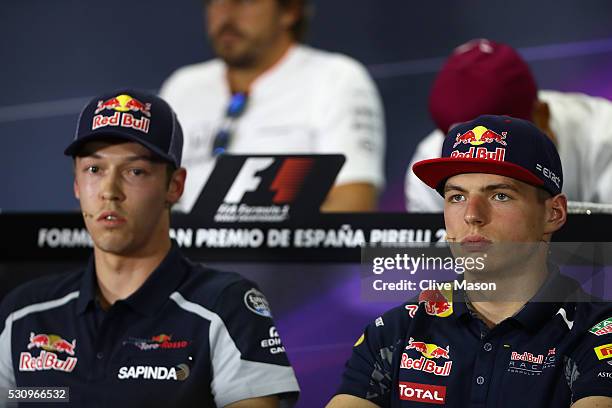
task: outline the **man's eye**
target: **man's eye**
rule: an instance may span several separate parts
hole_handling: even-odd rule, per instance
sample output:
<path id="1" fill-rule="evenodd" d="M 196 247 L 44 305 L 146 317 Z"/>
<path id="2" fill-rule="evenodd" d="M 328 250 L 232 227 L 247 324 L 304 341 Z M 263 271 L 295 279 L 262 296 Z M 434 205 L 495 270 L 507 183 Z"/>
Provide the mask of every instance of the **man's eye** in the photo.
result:
<path id="1" fill-rule="evenodd" d="M 494 199 L 498 201 L 507 201 L 511 198 L 509 196 L 504 193 L 497 193 L 494 195 Z"/>
<path id="2" fill-rule="evenodd" d="M 88 166 L 86 170 L 87 172 L 92 173 L 97 173 L 99 171 L 99 167 L 95 166 Z"/>
<path id="3" fill-rule="evenodd" d="M 465 197 L 461 194 L 456 194 L 449 196 L 448 200 L 451 202 L 459 202 L 464 201 Z"/>
<path id="4" fill-rule="evenodd" d="M 144 173 L 146 172 L 142 169 L 134 168 L 136 169 L 131 169 L 130 171 L 133 175 L 138 176 L 146 174 Z"/>

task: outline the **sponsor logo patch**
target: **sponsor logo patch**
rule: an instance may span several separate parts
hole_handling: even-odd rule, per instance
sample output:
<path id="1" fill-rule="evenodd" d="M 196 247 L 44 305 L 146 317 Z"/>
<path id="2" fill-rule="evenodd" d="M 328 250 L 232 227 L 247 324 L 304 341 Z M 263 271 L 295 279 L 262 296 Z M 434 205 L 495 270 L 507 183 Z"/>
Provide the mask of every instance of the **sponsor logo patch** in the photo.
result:
<path id="1" fill-rule="evenodd" d="M 419 298 L 418 300 L 419 304 L 424 304 L 424 307 L 427 314 L 439 317 L 448 317 L 453 313 L 452 300 L 452 290 L 424 290 L 419 294 Z"/>
<path id="2" fill-rule="evenodd" d="M 68 357 L 64 360 L 58 357 L 58 355 L 53 352 L 48 352 L 42 349 L 37 357 L 28 352 L 21 352 L 19 362 L 19 371 L 24 371 L 28 372 L 52 370 L 60 371 L 69 373 L 73 371 L 78 361 L 77 357 Z"/>
<path id="3" fill-rule="evenodd" d="M 244 302 L 248 309 L 257 314 L 261 316 L 268 317 L 272 317 L 271 311 L 267 300 L 263 294 L 263 293 L 254 288 L 246 292 L 244 296 Z"/>
<path id="4" fill-rule="evenodd" d="M 172 341 L 172 334 L 159 334 L 147 339 L 146 338 L 128 337 L 128 339 L 123 341 L 123 346 L 132 345 L 143 351 L 149 350 L 166 349 L 179 349 L 186 348 L 191 342 L 184 340 Z"/>
<path id="5" fill-rule="evenodd" d="M 262 340 L 260 344 L 261 348 L 265 349 L 267 348 L 271 354 L 275 354 L 284 353 L 285 349 L 280 338 L 275 326 L 271 326 L 269 330 L 269 338 Z"/>
<path id="6" fill-rule="evenodd" d="M 408 351 L 413 349 L 421 353 L 421 358 L 413 358 L 408 355 L 408 353 L 404 352 L 401 359 L 400 368 L 421 371 L 433 374 L 439 376 L 448 376 L 451 372 L 453 361 L 447 361 L 442 365 L 437 365 L 434 359 L 444 359 L 449 360 L 449 346 L 443 348 L 435 344 L 426 343 L 420 341 L 416 341 L 411 337 L 409 340 L 409 344 L 404 348 Z"/>
<path id="7" fill-rule="evenodd" d="M 123 380 L 160 380 L 183 381 L 189 376 L 190 372 L 189 366 L 186 364 L 180 364 L 174 367 L 156 366 L 124 366 L 119 369 L 117 376 L 118 379 Z"/>
<path id="8" fill-rule="evenodd" d="M 417 305 L 405 305 L 405 309 L 408 310 L 408 313 L 411 318 L 414 318 L 418 309 L 419 306 Z"/>
<path id="9" fill-rule="evenodd" d="M 612 334 L 612 317 L 610 317 L 593 326 L 589 331 L 591 333 L 597 336 L 601 336 L 607 334 Z"/>
<path id="10" fill-rule="evenodd" d="M 76 339 L 74 339 L 70 342 L 55 334 L 36 334 L 31 331 L 28 345 L 27 346 L 28 350 L 35 348 L 39 348 L 48 351 L 63 353 L 73 356 L 75 355 Z"/>
<path id="11" fill-rule="evenodd" d="M 482 145 L 488 143 L 497 143 L 506 146 L 507 144 L 505 140 L 508 132 L 503 132 L 500 134 L 483 126 L 476 126 L 476 127 L 462 134 L 458 133 L 456 137 L 456 141 L 452 147 L 455 148 L 461 144 L 469 144 L 475 146 Z"/>
<path id="12" fill-rule="evenodd" d="M 612 358 L 612 342 L 611 344 L 607 344 L 600 346 L 594 348 L 595 353 L 600 361 L 601 360 Z"/>
<path id="13" fill-rule="evenodd" d="M 544 354 L 535 354 L 528 352 L 521 352 L 511 351 L 509 366 L 507 371 L 513 373 L 531 376 L 539 376 L 547 369 L 555 366 L 556 362 L 556 348 L 548 349 L 546 357 Z"/>
<path id="14" fill-rule="evenodd" d="M 148 133 L 150 124 L 150 119 L 151 115 L 150 111 L 151 103 L 144 103 L 126 94 L 122 94 L 110 99 L 98 101 L 97 108 L 94 113 L 92 125 L 92 130 L 108 126 L 117 127 L 117 126 L 139 130 L 144 133 Z M 107 110 L 116 111 L 112 116 L 103 115 L 102 112 Z M 129 112 L 139 112 L 141 117 L 137 118 Z"/>
<path id="15" fill-rule="evenodd" d="M 445 403 L 446 391 L 446 387 L 426 384 L 407 382 L 399 382 L 399 394 L 401 400 L 420 402 L 440 405 Z"/>

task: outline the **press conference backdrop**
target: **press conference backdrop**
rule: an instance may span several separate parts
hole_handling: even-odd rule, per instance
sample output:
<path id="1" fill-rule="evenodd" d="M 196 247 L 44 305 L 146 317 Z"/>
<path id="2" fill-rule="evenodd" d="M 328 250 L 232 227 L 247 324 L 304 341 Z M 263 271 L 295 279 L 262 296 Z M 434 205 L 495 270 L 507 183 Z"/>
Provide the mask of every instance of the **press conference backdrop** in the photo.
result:
<path id="1" fill-rule="evenodd" d="M 3 3 L 0 14 L 0 133 L 2 144 L 0 209 L 4 211 L 57 211 L 73 209 L 78 206 L 71 193 L 71 162 L 62 156 L 62 149 L 70 140 L 79 109 L 91 96 L 107 90 L 126 86 L 156 91 L 164 79 L 177 67 L 211 58 L 212 54 L 206 39 L 202 15 L 202 0 L 145 0 L 126 2 L 118 0 L 99 2 L 76 0 L 24 0 Z M 426 109 L 428 92 L 435 74 L 450 51 L 461 42 L 478 37 L 485 37 L 511 44 L 530 62 L 540 88 L 583 92 L 612 99 L 612 26 L 608 23 L 612 12 L 612 3 L 605 0 L 582 2 L 571 0 L 514 1 L 488 0 L 418 2 L 402 0 L 313 0 L 314 12 L 307 42 L 314 46 L 351 55 L 368 66 L 382 94 L 387 122 L 386 186 L 382 199 L 383 210 L 403 210 L 403 183 L 405 170 L 417 142 L 433 128 Z"/>

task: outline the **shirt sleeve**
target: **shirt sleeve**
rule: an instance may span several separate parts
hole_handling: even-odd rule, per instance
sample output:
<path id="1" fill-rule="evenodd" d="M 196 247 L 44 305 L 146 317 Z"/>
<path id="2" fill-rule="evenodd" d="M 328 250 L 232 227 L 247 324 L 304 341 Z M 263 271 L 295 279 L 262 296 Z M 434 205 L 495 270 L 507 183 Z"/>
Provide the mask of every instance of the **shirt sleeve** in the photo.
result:
<path id="1" fill-rule="evenodd" d="M 430 212 L 435 213 L 443 211 L 443 199 L 436 191 L 428 186 L 413 173 L 412 166 L 418 161 L 440 157 L 441 153 L 444 136 L 441 131 L 435 130 L 419 143 L 406 172 L 405 186 L 406 209 L 408 212 L 419 213 Z"/>
<path id="2" fill-rule="evenodd" d="M 211 321 L 211 348 L 213 372 L 212 388 L 216 404 L 221 407 L 240 400 L 270 395 L 279 395 L 284 406 L 290 407 L 297 399 L 299 388 L 293 369 L 290 365 L 277 329 L 272 318 L 272 314 L 265 296 L 251 283 L 245 280 L 233 284 L 226 288 L 220 296 L 216 308 L 220 320 L 215 324 Z"/>
<path id="3" fill-rule="evenodd" d="M 572 393 L 572 402 L 591 396 L 603 396 L 612 397 L 612 314 L 608 318 L 599 323 L 583 335 L 574 351 L 570 356 L 565 358 L 565 374 Z"/>
<path id="4" fill-rule="evenodd" d="M 380 190 L 384 185 L 384 168 L 385 134 L 384 114 L 381 99 L 375 84 L 364 67 L 356 61 L 344 56 L 338 56 L 333 74 L 327 77 L 328 84 L 321 87 L 319 115 L 321 119 L 318 149 L 321 153 L 341 153 L 346 156 L 346 160 L 336 180 L 336 184 L 363 182 L 372 184 Z"/>
<path id="5" fill-rule="evenodd" d="M 390 406 L 394 378 L 393 373 L 394 358 L 397 349 L 402 347 L 402 340 L 408 329 L 405 318 L 408 314 L 406 310 L 406 304 L 389 311 L 367 326 L 353 347 L 352 354 L 345 366 L 341 384 L 336 394 L 348 394 L 367 400 L 384 408 Z"/>

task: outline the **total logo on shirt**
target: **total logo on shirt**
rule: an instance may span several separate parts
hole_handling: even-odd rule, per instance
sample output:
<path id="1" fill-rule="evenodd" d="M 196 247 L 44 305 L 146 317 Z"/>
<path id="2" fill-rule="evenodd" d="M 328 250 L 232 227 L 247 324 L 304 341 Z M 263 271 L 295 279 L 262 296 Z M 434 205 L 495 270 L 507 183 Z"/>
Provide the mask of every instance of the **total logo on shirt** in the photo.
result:
<path id="1" fill-rule="evenodd" d="M 446 391 L 446 387 L 426 384 L 407 382 L 399 382 L 399 395 L 401 400 L 413 401 L 440 405 L 445 403 Z"/>

